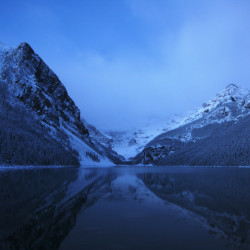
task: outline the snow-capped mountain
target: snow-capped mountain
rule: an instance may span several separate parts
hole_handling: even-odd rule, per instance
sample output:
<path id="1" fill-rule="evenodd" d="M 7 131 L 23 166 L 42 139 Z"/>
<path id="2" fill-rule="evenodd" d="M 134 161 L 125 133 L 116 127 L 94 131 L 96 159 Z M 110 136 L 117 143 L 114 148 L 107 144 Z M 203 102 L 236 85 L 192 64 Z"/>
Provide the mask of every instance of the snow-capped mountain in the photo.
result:
<path id="1" fill-rule="evenodd" d="M 174 164 L 207 165 L 226 165 L 250 164 L 250 132 L 247 124 L 250 119 L 250 92 L 246 89 L 241 88 L 233 84 L 230 84 L 212 100 L 204 104 L 198 111 L 182 120 L 177 127 L 159 135 L 147 144 L 143 151 L 135 157 L 137 163 Z"/>
<path id="2" fill-rule="evenodd" d="M 120 163 L 123 158 L 113 151 L 104 146 L 97 141 L 93 141 L 89 135 L 89 131 L 81 120 L 80 115 L 80 111 L 68 94 L 66 89 L 57 76 L 34 51 L 27 43 L 21 43 L 18 47 L 10 48 L 0 43 L 0 80 L 7 84 L 9 92 L 25 105 L 26 108 L 31 111 L 35 118 L 43 126 L 49 129 L 51 138 L 62 140 L 57 137 L 57 132 L 63 133 L 71 142 L 71 147 L 79 153 L 81 164 L 105 164 Z"/>
<path id="3" fill-rule="evenodd" d="M 249 90 L 240 87 L 234 84 L 229 84 L 226 89 L 217 94 L 215 98 L 208 102 L 203 104 L 199 110 L 193 114 L 185 118 L 179 125 L 180 126 L 196 121 L 203 118 L 205 118 L 199 122 L 200 126 L 207 124 L 217 122 L 223 122 L 232 120 L 236 119 L 239 115 L 243 115 L 247 114 L 250 107 L 250 94 Z"/>
<path id="4" fill-rule="evenodd" d="M 233 84 L 229 85 L 212 100 L 206 103 L 196 112 L 183 118 L 179 116 L 159 124 L 149 124 L 141 128 L 128 131 L 103 133 L 85 121 L 81 116 L 80 111 L 68 94 L 66 89 L 57 76 L 34 51 L 27 43 L 22 43 L 18 46 L 13 48 L 0 43 L 0 61 L 1 113 L 2 124 L 0 132 L 10 146 L 0 148 L 0 162 L 23 164 L 19 156 L 15 157 L 11 154 L 23 150 L 18 140 L 26 140 L 26 147 L 31 148 L 32 142 L 35 147 L 29 163 L 39 164 L 43 163 L 50 164 L 75 164 L 77 155 L 81 164 L 86 165 L 100 164 L 107 165 L 114 164 L 137 163 L 208 165 L 217 164 L 221 165 L 240 164 L 250 164 L 250 141 L 249 137 L 250 133 L 248 123 L 250 119 L 250 95 L 249 90 L 241 88 Z M 35 160 L 35 152 L 42 151 L 44 161 Z M 60 161 L 58 155 L 65 155 L 65 159 Z M 15 130 L 8 129 L 3 124 L 7 124 Z M 15 143 L 20 150 L 12 148 Z M 30 144 L 26 138 L 30 138 Z"/>
<path id="5" fill-rule="evenodd" d="M 142 151 L 147 144 L 157 136 L 161 134 L 178 126 L 179 122 L 182 121 L 182 117 L 177 115 L 169 119 L 165 122 L 148 122 L 145 126 L 125 131 L 110 131 L 103 133 L 107 136 L 112 139 L 111 145 L 114 151 L 122 155 L 128 160 L 136 155 Z"/>

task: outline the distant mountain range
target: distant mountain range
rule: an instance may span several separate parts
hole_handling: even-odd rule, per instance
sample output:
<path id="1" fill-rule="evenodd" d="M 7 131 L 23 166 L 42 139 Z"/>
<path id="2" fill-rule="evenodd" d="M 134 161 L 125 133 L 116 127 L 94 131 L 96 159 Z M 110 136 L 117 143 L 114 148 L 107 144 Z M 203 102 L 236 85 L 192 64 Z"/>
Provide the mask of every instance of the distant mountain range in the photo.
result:
<path id="1" fill-rule="evenodd" d="M 117 165 L 121 164 L 186 165 L 250 165 L 250 92 L 233 84 L 228 85 L 225 90 L 220 93 L 212 100 L 206 103 L 196 112 L 186 117 L 176 117 L 158 125 L 150 125 L 129 131 L 103 133 L 85 120 L 80 113 L 79 109 L 68 94 L 66 89 L 57 76 L 34 51 L 27 43 L 22 43 L 18 46 L 11 48 L 0 43 L 0 115 L 1 119 L 0 130 L 0 164 L 17 165 Z"/>
<path id="2" fill-rule="evenodd" d="M 178 126 L 178 124 L 182 121 L 183 117 L 179 115 L 176 115 L 169 118 L 166 118 L 164 122 L 160 122 L 150 121 L 150 120 L 143 126 L 129 130 L 121 131 L 109 131 L 102 133 L 112 141 L 111 145 L 113 150 L 114 150 L 125 157 L 128 160 L 132 159 L 136 155 L 142 151 L 147 144 L 157 136 L 161 134 Z"/>

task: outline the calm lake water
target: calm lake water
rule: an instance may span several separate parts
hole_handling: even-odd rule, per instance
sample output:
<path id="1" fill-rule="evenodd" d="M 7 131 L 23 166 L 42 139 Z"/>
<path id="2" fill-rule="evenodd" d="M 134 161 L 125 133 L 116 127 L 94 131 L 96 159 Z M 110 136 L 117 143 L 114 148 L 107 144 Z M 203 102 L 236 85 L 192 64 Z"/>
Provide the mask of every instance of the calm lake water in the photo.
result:
<path id="1" fill-rule="evenodd" d="M 117 167 L 115 168 L 70 168 L 4 169 L 0 170 L 0 249 L 89 249 L 159 249 L 250 249 L 250 168 L 161 167 Z"/>

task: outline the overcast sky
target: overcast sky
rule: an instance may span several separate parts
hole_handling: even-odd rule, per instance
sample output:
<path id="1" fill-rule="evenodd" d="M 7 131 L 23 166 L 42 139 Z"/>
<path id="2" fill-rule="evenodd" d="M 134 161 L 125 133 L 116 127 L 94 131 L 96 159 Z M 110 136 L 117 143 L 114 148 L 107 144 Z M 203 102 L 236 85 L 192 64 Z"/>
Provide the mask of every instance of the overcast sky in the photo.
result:
<path id="1" fill-rule="evenodd" d="M 80 109 L 84 118 L 102 130 L 116 129 L 121 130 L 142 125 L 147 119 L 162 120 L 171 115 L 185 113 L 189 110 L 200 106 L 204 102 L 212 98 L 229 83 L 235 83 L 250 88 L 250 1 L 246 0 L 115 0 L 84 0 L 74 1 L 32 0 L 15 1 L 10 0 L 1 2 L 0 21 L 0 41 L 14 47 L 24 41 L 29 43 L 34 49 L 57 74 Z"/>

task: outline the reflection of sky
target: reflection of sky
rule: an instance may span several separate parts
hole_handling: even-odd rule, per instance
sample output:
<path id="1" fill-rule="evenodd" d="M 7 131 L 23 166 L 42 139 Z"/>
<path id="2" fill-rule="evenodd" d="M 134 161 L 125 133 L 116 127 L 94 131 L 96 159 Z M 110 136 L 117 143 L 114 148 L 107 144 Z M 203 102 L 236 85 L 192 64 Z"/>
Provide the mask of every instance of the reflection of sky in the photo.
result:
<path id="1" fill-rule="evenodd" d="M 201 104 L 211 98 L 229 83 L 233 82 L 248 88 L 250 76 L 250 51 L 249 47 L 250 41 L 249 27 L 250 19 L 250 2 L 246 0 L 236 1 L 230 0 L 212 1 L 184 0 L 171 1 L 163 0 L 119 0 L 50 1 L 12 0 L 1 3 L 0 25 L 1 29 L 1 41 L 10 45 L 15 45 L 26 40 L 59 76 L 82 111 L 84 119 L 102 129 L 123 129 L 128 127 L 140 125 L 141 121 L 147 118 L 162 119 L 173 113 L 183 113 Z"/>

